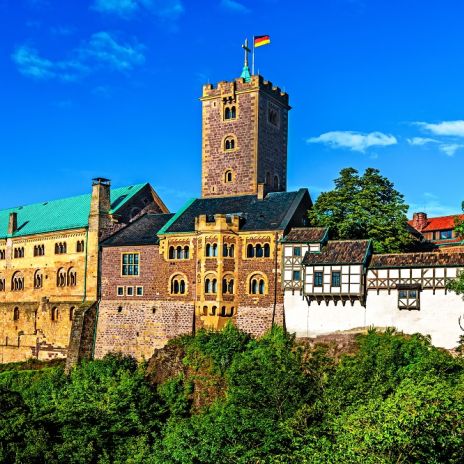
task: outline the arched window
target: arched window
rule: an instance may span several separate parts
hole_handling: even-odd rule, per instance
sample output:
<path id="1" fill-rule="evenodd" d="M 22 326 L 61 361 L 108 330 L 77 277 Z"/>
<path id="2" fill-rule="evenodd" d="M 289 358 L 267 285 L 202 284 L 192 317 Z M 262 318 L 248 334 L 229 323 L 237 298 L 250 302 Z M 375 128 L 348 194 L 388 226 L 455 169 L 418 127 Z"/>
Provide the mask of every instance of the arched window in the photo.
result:
<path id="1" fill-rule="evenodd" d="M 264 247 L 264 257 L 270 257 L 270 245 L 267 243 L 265 243 L 263 249 Z"/>
<path id="2" fill-rule="evenodd" d="M 14 258 L 23 258 L 24 256 L 24 247 L 18 247 L 14 249 Z"/>
<path id="3" fill-rule="evenodd" d="M 24 288 L 24 277 L 22 273 L 18 271 L 19 272 L 14 273 L 12 277 L 12 282 L 11 287 L 12 291 L 22 291 Z"/>
<path id="4" fill-rule="evenodd" d="M 254 257 L 255 255 L 255 250 L 252 244 L 248 244 L 247 249 L 247 257 Z"/>
<path id="5" fill-rule="evenodd" d="M 271 185 L 271 176 L 269 172 L 266 172 L 265 181 L 266 185 L 269 186 Z"/>
<path id="6" fill-rule="evenodd" d="M 203 307 L 203 311 L 202 315 L 206 316 L 208 312 L 208 307 L 206 306 Z"/>
<path id="7" fill-rule="evenodd" d="M 211 280 L 207 278 L 206 280 L 205 278 L 205 282 L 204 289 L 205 293 L 212 293 L 211 282 Z"/>
<path id="8" fill-rule="evenodd" d="M 231 244 L 229 247 L 229 257 L 234 257 L 234 244 Z"/>
<path id="9" fill-rule="evenodd" d="M 65 254 L 67 251 L 67 246 L 66 242 L 60 242 L 55 244 L 55 254 Z"/>
<path id="10" fill-rule="evenodd" d="M 66 285 L 66 271 L 62 268 L 60 268 L 57 272 L 57 287 L 65 287 Z"/>
<path id="11" fill-rule="evenodd" d="M 34 274 L 34 288 L 37 289 L 42 288 L 43 284 L 43 275 L 41 270 L 36 270 Z"/>
<path id="12" fill-rule="evenodd" d="M 213 279 L 212 282 L 212 293 L 217 293 L 217 279 Z"/>
<path id="13" fill-rule="evenodd" d="M 255 295 L 260 294 L 258 295 L 263 295 L 267 293 L 267 286 L 266 281 L 263 276 L 259 274 L 255 274 L 250 278 L 249 283 L 249 293 Z"/>
<path id="14" fill-rule="evenodd" d="M 231 119 L 235 119 L 236 117 L 236 108 L 237 107 L 233 106 L 231 108 Z"/>
<path id="15" fill-rule="evenodd" d="M 181 246 L 177 246 L 176 251 L 176 258 L 179 259 L 183 259 L 183 250 Z"/>
<path id="16" fill-rule="evenodd" d="M 275 175 L 274 178 L 274 190 L 279 190 L 279 179 L 277 175 Z"/>
<path id="17" fill-rule="evenodd" d="M 14 321 L 18 321 L 20 316 L 20 312 L 18 307 L 15 307 L 13 313 L 13 319 Z"/>
<path id="18" fill-rule="evenodd" d="M 189 246 L 184 246 L 184 259 L 189 259 Z"/>
<path id="19" fill-rule="evenodd" d="M 69 310 L 69 320 L 72 321 L 74 317 L 75 306 L 71 306 Z"/>
<path id="20" fill-rule="evenodd" d="M 211 246 L 210 244 L 206 244 L 205 253 L 206 257 L 208 257 L 212 256 L 211 253 Z"/>
<path id="21" fill-rule="evenodd" d="M 257 244 L 255 248 L 255 255 L 258 259 L 259 258 L 263 257 L 264 253 L 263 254 L 263 249 L 261 245 L 262 244 Z"/>
<path id="22" fill-rule="evenodd" d="M 70 268 L 68 271 L 67 281 L 67 285 L 70 286 L 76 286 L 77 284 L 77 273 L 74 268 Z"/>
<path id="23" fill-rule="evenodd" d="M 234 294 L 234 279 L 230 279 L 228 283 L 227 292 L 230 294 Z"/>
<path id="24" fill-rule="evenodd" d="M 5 278 L 4 278 L 0 276 L 0 292 L 5 292 L 6 290 Z"/>
<path id="25" fill-rule="evenodd" d="M 223 294 L 233 294 L 234 292 L 234 279 L 226 276 L 226 277 L 223 278 L 222 285 L 222 290 Z"/>
<path id="26" fill-rule="evenodd" d="M 229 120 L 227 119 L 231 119 L 231 111 L 230 107 L 226 107 L 225 110 L 224 115 L 224 119 Z"/>
<path id="27" fill-rule="evenodd" d="M 228 257 L 228 245 L 229 244 L 225 243 L 223 245 L 223 257 Z"/>
<path id="28" fill-rule="evenodd" d="M 218 255 L 218 247 L 216 243 L 214 243 L 211 248 L 212 248 L 212 255 L 213 257 L 217 257 Z"/>
<path id="29" fill-rule="evenodd" d="M 229 136 L 225 138 L 224 143 L 224 148 L 226 151 L 233 150 L 236 148 L 235 139 L 234 137 L 230 136 Z"/>
<path id="30" fill-rule="evenodd" d="M 236 107 L 234 106 L 226 106 L 224 110 L 224 118 L 225 120 L 234 119 L 236 118 Z"/>
<path id="31" fill-rule="evenodd" d="M 171 279 L 170 286 L 170 290 L 171 294 L 185 294 L 186 292 L 186 282 L 183 276 L 179 274 L 178 275 L 174 275 Z"/>
<path id="32" fill-rule="evenodd" d="M 175 249 L 172 245 L 169 249 L 169 259 L 175 259 Z"/>
<path id="33" fill-rule="evenodd" d="M 216 316 L 217 306 L 212 306 L 210 313 L 210 315 L 214 316 L 215 314 Z"/>
<path id="34" fill-rule="evenodd" d="M 4 260 L 6 255 L 6 254 L 4 249 L 0 249 L 0 260 Z"/>
<path id="35" fill-rule="evenodd" d="M 76 247 L 76 252 L 84 252 L 84 242 L 85 241 L 81 240 L 77 242 Z"/>
<path id="36" fill-rule="evenodd" d="M 59 320 L 59 313 L 58 306 L 57 308 L 56 306 L 52 308 L 51 313 L 51 320 L 56 322 L 57 321 Z"/>
<path id="37" fill-rule="evenodd" d="M 228 170 L 225 172 L 225 176 L 224 179 L 225 183 L 231 183 L 233 180 L 233 175 L 232 171 Z"/>

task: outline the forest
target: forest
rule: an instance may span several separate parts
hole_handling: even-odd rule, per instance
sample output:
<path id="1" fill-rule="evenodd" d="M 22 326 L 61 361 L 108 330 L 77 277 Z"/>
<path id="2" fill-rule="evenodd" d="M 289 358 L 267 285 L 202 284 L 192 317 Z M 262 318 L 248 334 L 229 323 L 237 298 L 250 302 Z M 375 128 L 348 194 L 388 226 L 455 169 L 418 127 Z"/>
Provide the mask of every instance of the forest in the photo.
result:
<path id="1" fill-rule="evenodd" d="M 42 363 L 34 361 L 0 366 L 0 463 L 183 463 L 187 464 L 212 463 L 359 463 L 368 464 L 429 463 L 462 463 L 464 444 L 464 359 L 459 349 L 453 353 L 433 347 L 426 336 L 401 334 L 390 328 L 382 332 L 373 329 L 353 337 L 345 345 L 298 340 L 276 326 L 258 340 L 229 325 L 221 332 L 199 331 L 196 335 L 177 338 L 144 363 L 115 354 L 100 360 L 84 361 L 66 375 L 61 361 Z"/>

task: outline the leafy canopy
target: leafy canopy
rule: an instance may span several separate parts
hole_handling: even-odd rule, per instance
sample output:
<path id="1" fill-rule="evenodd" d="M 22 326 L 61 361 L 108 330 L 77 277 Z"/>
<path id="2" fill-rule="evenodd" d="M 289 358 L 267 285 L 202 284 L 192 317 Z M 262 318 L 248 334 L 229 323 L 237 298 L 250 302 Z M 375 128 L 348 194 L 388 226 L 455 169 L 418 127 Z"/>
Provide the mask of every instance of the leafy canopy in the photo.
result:
<path id="1" fill-rule="evenodd" d="M 403 195 L 396 190 L 392 182 L 380 174 L 378 169 L 368 168 L 363 175 L 359 175 L 357 170 L 353 168 L 346 168 L 341 170 L 339 178 L 335 180 L 335 188 L 331 191 L 321 193 L 310 212 L 309 217 L 311 224 L 315 226 L 328 227 L 331 235 L 335 239 L 372 239 L 375 252 L 387 253 L 403 251 L 412 245 L 413 238 L 410 233 L 406 214 L 409 206 L 404 203 Z"/>

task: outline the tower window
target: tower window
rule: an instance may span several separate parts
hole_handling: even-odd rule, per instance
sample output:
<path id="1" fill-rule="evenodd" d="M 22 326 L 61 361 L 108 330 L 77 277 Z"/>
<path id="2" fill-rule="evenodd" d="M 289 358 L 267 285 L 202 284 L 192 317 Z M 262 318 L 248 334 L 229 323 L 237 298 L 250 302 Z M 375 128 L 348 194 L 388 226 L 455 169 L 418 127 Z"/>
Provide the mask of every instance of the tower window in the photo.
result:
<path id="1" fill-rule="evenodd" d="M 234 150 L 236 146 L 234 137 L 230 136 L 226 138 L 224 142 L 224 149 L 227 151 Z"/>
<path id="2" fill-rule="evenodd" d="M 232 171 L 228 170 L 227 172 L 226 170 L 225 177 L 225 182 L 227 183 L 231 183 L 233 180 L 233 176 Z"/>
<path id="3" fill-rule="evenodd" d="M 275 175 L 274 178 L 274 190 L 279 190 L 279 179 L 277 175 Z"/>
<path id="4" fill-rule="evenodd" d="M 232 106 L 226 106 L 224 110 L 224 118 L 225 120 L 236 119 L 236 106 L 234 105 Z"/>

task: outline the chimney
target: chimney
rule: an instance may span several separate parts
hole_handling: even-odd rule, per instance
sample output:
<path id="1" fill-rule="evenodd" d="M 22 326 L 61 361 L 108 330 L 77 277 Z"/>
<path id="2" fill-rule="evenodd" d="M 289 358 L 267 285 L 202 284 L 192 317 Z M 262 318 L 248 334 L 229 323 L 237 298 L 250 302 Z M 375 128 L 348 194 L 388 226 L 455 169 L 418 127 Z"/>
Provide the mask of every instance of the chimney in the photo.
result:
<path id="1" fill-rule="evenodd" d="M 96 178 L 92 180 L 92 194 L 91 203 L 90 214 L 108 214 L 111 208 L 110 193 L 110 180 L 103 178 Z"/>
<path id="2" fill-rule="evenodd" d="M 258 186 L 257 195 L 257 199 L 259 200 L 263 200 L 265 196 L 265 184 L 261 183 L 259 183 Z"/>
<path id="3" fill-rule="evenodd" d="M 413 214 L 412 224 L 414 228 L 420 232 L 425 228 L 428 222 L 427 214 L 423 212 L 418 212 Z"/>
<path id="4" fill-rule="evenodd" d="M 11 212 L 9 216 L 8 231 L 7 230 L 8 235 L 10 235 L 14 234 L 17 230 L 17 212 Z"/>

